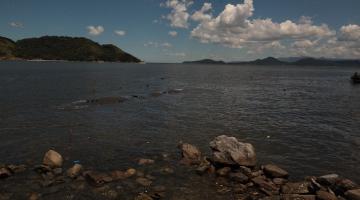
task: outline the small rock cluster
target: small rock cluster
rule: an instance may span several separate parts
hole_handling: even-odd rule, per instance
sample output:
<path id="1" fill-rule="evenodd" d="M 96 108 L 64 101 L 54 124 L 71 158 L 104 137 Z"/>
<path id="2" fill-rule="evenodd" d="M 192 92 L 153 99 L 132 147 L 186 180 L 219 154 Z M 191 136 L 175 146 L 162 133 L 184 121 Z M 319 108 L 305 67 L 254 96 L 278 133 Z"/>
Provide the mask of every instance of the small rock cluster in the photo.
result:
<path id="1" fill-rule="evenodd" d="M 254 147 L 251 144 L 238 141 L 235 137 L 230 137 L 223 135 L 215 138 L 210 144 L 213 154 L 209 157 L 203 157 L 198 148 L 190 144 L 184 143 L 180 144 L 180 148 L 182 152 L 182 163 L 187 165 L 196 167 L 196 172 L 200 175 L 210 174 L 215 176 L 216 180 L 215 184 L 218 185 L 218 192 L 227 193 L 234 193 L 234 199 L 245 200 L 249 199 L 276 200 L 360 200 L 360 187 L 349 179 L 345 179 L 336 174 L 325 175 L 318 177 L 306 177 L 304 180 L 295 182 L 289 180 L 289 175 L 287 171 L 273 164 L 269 164 L 260 166 L 256 165 L 256 155 Z"/>
<path id="2" fill-rule="evenodd" d="M 35 200 L 42 199 L 42 196 L 54 193 L 59 193 L 64 188 L 63 185 L 70 186 L 76 190 L 74 191 L 82 191 L 86 190 L 86 185 L 92 187 L 92 190 L 106 199 L 119 199 L 119 194 L 115 189 L 111 188 L 108 184 L 126 180 L 127 179 L 132 178 L 139 188 L 143 187 L 148 189 L 144 192 L 139 193 L 135 198 L 136 200 L 157 199 L 164 197 L 165 193 L 165 187 L 160 185 L 153 185 L 154 177 L 141 171 L 131 168 L 123 171 L 121 170 L 116 170 L 108 172 L 101 172 L 94 170 L 86 170 L 81 164 L 77 163 L 65 171 L 63 169 L 64 160 L 61 154 L 53 150 L 49 150 L 45 154 L 41 165 L 37 165 L 30 168 L 38 174 L 40 179 L 36 178 L 33 180 L 39 180 L 38 182 L 41 188 L 50 188 L 48 189 L 44 189 L 44 194 L 33 192 L 27 195 L 29 200 Z M 13 165 L 1 166 L 0 164 L 0 179 L 7 179 L 19 173 L 25 172 L 28 168 L 26 165 Z M 151 165 L 155 163 L 155 160 L 142 158 L 138 160 L 138 165 L 142 166 L 147 165 Z M 7 199 L 13 199 L 12 194 L 3 194 L 0 189 L 0 200 Z M 161 169 L 166 173 L 173 173 L 173 169 L 169 167 L 165 167 Z"/>

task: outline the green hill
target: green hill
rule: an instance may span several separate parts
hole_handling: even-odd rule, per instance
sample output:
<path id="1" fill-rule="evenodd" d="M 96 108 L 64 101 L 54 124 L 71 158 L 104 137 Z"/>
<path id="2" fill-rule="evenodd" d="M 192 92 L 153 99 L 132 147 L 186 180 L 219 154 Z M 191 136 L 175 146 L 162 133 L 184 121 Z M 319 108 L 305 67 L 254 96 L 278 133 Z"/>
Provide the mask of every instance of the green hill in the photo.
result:
<path id="1" fill-rule="evenodd" d="M 7 38 L 3 37 L 0 36 L 0 59 L 3 58 L 9 59 L 13 57 L 13 53 L 16 47 L 15 42 Z"/>
<path id="2" fill-rule="evenodd" d="M 52 60 L 84 61 L 98 61 L 121 62 L 140 62 L 139 59 L 125 52 L 113 45 L 101 45 L 93 41 L 86 38 L 77 37 L 73 37 L 43 36 L 45 37 L 23 39 L 18 41 L 8 48 L 10 39 L 4 38 L 0 38 L 0 44 L 4 43 L 6 40 L 8 45 L 0 46 L 0 51 L 8 52 L 9 55 L 17 58 L 29 60 L 35 59 Z"/>

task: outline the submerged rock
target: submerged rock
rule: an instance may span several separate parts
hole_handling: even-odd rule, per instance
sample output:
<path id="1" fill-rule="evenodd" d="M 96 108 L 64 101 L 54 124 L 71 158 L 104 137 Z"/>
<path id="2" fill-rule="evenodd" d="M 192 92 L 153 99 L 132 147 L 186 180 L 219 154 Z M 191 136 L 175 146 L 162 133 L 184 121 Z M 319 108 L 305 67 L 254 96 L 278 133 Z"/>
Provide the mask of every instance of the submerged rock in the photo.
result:
<path id="1" fill-rule="evenodd" d="M 140 177 L 136 179 L 136 182 L 145 187 L 147 187 L 151 185 L 152 183 L 152 181 L 146 178 Z"/>
<path id="2" fill-rule="evenodd" d="M 63 159 L 61 155 L 57 152 L 53 150 L 49 150 L 45 155 L 43 159 L 43 164 L 48 166 L 52 168 L 58 168 L 62 167 L 63 161 Z"/>
<path id="3" fill-rule="evenodd" d="M 89 172 L 84 172 L 84 175 L 87 179 L 90 184 L 97 187 L 101 186 L 106 183 L 113 181 L 112 177 L 105 173 L 94 172 L 92 171 L 87 171 Z"/>
<path id="4" fill-rule="evenodd" d="M 213 141 L 210 142 L 210 147 L 212 148 L 213 152 L 213 160 L 218 163 L 232 165 L 248 166 L 251 167 L 256 165 L 256 156 L 254 147 L 251 145 L 252 144 L 239 142 L 235 137 L 229 137 L 224 135 L 216 137 Z"/>
<path id="5" fill-rule="evenodd" d="M 265 174 L 272 178 L 283 178 L 288 177 L 288 172 L 275 165 L 271 164 L 267 164 L 269 165 L 265 165 L 263 171 L 264 169 Z"/>
<path id="6" fill-rule="evenodd" d="M 96 104 L 104 105 L 109 104 L 113 104 L 125 102 L 127 99 L 128 98 L 120 97 L 100 97 L 102 98 L 92 99 L 87 100 L 87 103 Z"/>
<path id="7" fill-rule="evenodd" d="M 155 162 L 155 161 L 151 159 L 147 159 L 141 158 L 140 160 L 139 158 L 138 164 L 141 165 L 148 165 L 156 163 Z"/>
<path id="8" fill-rule="evenodd" d="M 126 178 L 128 178 L 134 176 L 137 172 L 137 170 L 132 168 L 131 168 L 127 170 L 124 174 Z"/>
<path id="9" fill-rule="evenodd" d="M 182 152 L 182 163 L 190 165 L 199 164 L 200 164 L 201 160 L 201 154 L 200 150 L 196 147 L 190 144 L 184 143 L 179 145 Z"/>
<path id="10" fill-rule="evenodd" d="M 26 165 L 8 165 L 7 167 L 11 172 L 16 174 L 19 173 L 26 171 Z"/>

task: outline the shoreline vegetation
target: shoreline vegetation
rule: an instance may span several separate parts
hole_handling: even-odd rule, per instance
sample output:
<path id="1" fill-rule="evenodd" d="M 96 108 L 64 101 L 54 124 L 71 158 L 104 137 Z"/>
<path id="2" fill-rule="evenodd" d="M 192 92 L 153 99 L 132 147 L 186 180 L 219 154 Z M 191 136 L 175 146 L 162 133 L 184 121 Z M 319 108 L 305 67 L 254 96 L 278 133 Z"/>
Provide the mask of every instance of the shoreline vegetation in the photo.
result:
<path id="1" fill-rule="evenodd" d="M 45 36 L 38 38 L 29 38 L 16 41 L 12 41 L 11 39 L 0 36 L 0 60 L 17 60 L 40 61 L 82 61 L 105 62 L 117 62 L 140 63 L 141 60 L 111 44 L 107 44 L 101 45 L 89 39 L 81 37 L 51 36 Z"/>
<path id="2" fill-rule="evenodd" d="M 213 139 L 210 143 L 211 155 L 205 156 L 195 145 L 180 142 L 178 147 L 180 151 L 175 161 L 171 160 L 169 154 L 163 153 L 161 157 L 136 159 L 138 166 L 120 170 L 98 171 L 92 167 L 84 166 L 78 161 L 74 161 L 72 165 L 68 165 L 60 153 L 50 149 L 44 156 L 42 164 L 33 166 L 27 165 L 0 165 L 0 178 L 2 186 L 14 181 L 14 177 L 23 175 L 21 184 L 31 184 L 24 186 L 31 191 L 25 194 L 15 192 L 1 191 L 0 198 L 5 199 L 21 198 L 30 200 L 58 198 L 66 194 L 85 194 L 89 197 L 105 199 L 118 199 L 124 196 L 124 191 L 132 191 L 133 197 L 126 196 L 126 199 L 144 200 L 167 199 L 199 199 L 183 190 L 179 193 L 170 193 L 171 185 L 161 185 L 158 180 L 163 176 L 167 178 L 179 173 L 179 168 L 183 167 L 187 168 L 187 175 L 196 176 L 206 181 L 215 188 L 215 193 L 226 199 L 255 200 L 360 200 L 360 186 L 350 180 L 335 174 L 330 174 L 317 177 L 309 175 L 302 180 L 292 180 L 288 172 L 276 165 L 272 164 L 261 165 L 257 163 L 255 148 L 252 144 L 243 142 L 234 137 L 222 135 Z M 164 161 L 168 163 L 154 168 L 153 166 Z M 195 186 L 188 190 L 197 190 Z M 36 183 L 38 187 L 31 186 Z M 119 188 L 119 184 L 125 184 Z M 66 170 L 65 166 L 69 166 Z"/>

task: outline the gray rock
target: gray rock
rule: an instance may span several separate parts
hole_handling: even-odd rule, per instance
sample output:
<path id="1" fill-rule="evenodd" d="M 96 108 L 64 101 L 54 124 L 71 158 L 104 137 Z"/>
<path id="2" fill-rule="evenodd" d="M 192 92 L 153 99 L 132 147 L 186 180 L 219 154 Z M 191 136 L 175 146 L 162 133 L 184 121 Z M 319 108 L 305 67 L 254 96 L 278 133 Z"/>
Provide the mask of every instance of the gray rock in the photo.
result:
<path id="1" fill-rule="evenodd" d="M 249 166 L 251 167 L 256 165 L 256 156 L 254 147 L 251 145 L 252 144 L 239 142 L 235 137 L 229 137 L 224 135 L 216 137 L 213 141 L 210 142 L 210 147 L 212 148 L 213 152 L 213 160 L 218 163 L 224 164 L 235 165 L 245 166 Z"/>
<path id="2" fill-rule="evenodd" d="M 350 190 L 345 193 L 346 197 L 350 200 L 360 200 L 360 189 L 355 189 L 357 190 Z"/>
<path id="3" fill-rule="evenodd" d="M 329 174 L 327 175 L 321 176 L 317 178 L 317 182 L 318 182 L 323 185 L 327 186 L 335 184 L 340 178 L 339 175 L 335 174 Z"/>
<path id="4" fill-rule="evenodd" d="M 49 150 L 45 155 L 43 159 L 43 164 L 48 166 L 52 168 L 59 168 L 61 167 L 63 163 L 63 159 L 61 155 L 57 152 L 53 150 Z"/>
<path id="5" fill-rule="evenodd" d="M 288 172 L 275 165 L 271 164 L 267 164 L 269 165 L 265 165 L 263 170 L 266 175 L 272 178 L 285 178 L 289 176 Z"/>

